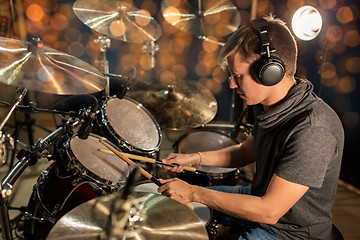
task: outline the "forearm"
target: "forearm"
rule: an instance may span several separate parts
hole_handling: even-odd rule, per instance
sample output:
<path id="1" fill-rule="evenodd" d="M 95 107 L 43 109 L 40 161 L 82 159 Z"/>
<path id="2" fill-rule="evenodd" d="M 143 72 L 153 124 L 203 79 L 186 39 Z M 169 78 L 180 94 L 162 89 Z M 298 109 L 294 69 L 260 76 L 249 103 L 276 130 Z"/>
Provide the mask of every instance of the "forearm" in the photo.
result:
<path id="1" fill-rule="evenodd" d="M 211 208 L 222 212 L 235 217 L 251 221 L 272 224 L 276 223 L 278 219 L 274 214 L 274 213 L 266 204 L 263 198 L 249 195 L 237 194 L 226 193 L 212 190 L 192 185 L 193 197 L 193 201 L 203 203 Z"/>

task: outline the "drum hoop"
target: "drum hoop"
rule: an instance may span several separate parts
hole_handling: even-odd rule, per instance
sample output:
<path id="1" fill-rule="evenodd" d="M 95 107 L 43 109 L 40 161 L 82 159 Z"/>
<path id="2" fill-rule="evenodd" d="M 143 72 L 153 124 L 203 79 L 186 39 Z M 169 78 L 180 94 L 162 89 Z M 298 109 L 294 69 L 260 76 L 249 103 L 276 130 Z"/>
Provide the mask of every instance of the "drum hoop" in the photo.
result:
<path id="1" fill-rule="evenodd" d="M 117 133 L 110 123 L 107 116 L 106 111 L 107 102 L 115 98 L 118 98 L 115 96 L 111 96 L 113 97 L 106 97 L 103 101 L 101 105 L 101 123 L 105 125 L 105 126 L 109 131 L 109 132 L 119 143 L 122 147 L 127 147 L 129 151 L 133 151 L 135 150 L 140 152 L 144 152 L 151 153 L 159 150 L 162 140 L 162 135 L 160 126 L 157 122 L 153 115 L 140 103 L 128 97 L 124 97 L 123 99 L 127 100 L 134 103 L 140 107 L 140 109 L 144 111 L 151 119 L 155 125 L 155 126 L 157 130 L 159 139 L 158 142 L 154 148 L 148 149 L 143 149 L 136 147 L 131 144 Z"/>
<path id="2" fill-rule="evenodd" d="M 66 149 L 66 154 L 69 159 L 69 161 L 68 168 L 77 170 L 78 175 L 79 176 L 73 180 L 75 180 L 81 183 L 81 179 L 84 178 L 89 179 L 87 180 L 95 181 L 95 183 L 101 185 L 99 188 L 105 187 L 110 189 L 112 191 L 116 190 L 120 190 L 123 183 L 122 181 L 114 181 L 108 180 L 98 176 L 89 169 L 84 166 L 81 162 L 81 161 L 77 159 L 71 148 L 70 143 L 73 138 L 77 136 L 77 134 L 74 135 L 74 136 L 67 140 L 65 147 Z M 103 138 L 100 136 L 92 133 L 91 132 L 89 136 L 91 136 L 97 138 Z M 111 142 L 106 139 L 105 139 L 110 145 L 115 146 Z"/>

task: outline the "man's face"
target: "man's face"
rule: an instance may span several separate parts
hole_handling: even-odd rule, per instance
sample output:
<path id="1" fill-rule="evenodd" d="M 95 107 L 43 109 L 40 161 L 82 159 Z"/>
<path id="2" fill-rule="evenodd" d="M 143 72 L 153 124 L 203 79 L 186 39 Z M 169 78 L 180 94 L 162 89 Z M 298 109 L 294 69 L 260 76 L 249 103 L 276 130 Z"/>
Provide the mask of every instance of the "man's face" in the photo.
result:
<path id="1" fill-rule="evenodd" d="M 252 61 L 246 61 L 243 57 L 240 52 L 236 52 L 231 55 L 227 58 L 228 64 L 228 68 L 231 75 L 230 88 L 235 89 L 239 95 L 245 102 L 248 105 L 255 105 L 262 102 L 266 99 L 266 95 L 268 88 L 265 86 L 260 84 L 253 79 L 250 73 L 250 67 Z"/>

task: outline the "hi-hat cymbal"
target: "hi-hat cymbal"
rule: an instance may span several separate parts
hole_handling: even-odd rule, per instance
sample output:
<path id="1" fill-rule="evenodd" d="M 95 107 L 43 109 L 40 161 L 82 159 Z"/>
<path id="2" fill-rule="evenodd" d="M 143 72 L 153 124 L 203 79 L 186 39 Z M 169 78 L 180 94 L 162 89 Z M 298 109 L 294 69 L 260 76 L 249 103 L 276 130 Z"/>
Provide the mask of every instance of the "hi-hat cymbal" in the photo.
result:
<path id="1" fill-rule="evenodd" d="M 103 90 L 106 85 L 106 78 L 96 68 L 85 62 L 75 57 L 42 45 L 41 41 L 31 42 L 30 43 L 8 38 L 0 37 L 0 82 L 13 86 L 46 93 L 62 95 L 70 95 L 95 93 Z"/>
<path id="2" fill-rule="evenodd" d="M 147 42 L 156 41 L 161 35 L 161 28 L 155 19 L 151 16 L 147 10 L 139 9 L 122 1 L 112 0 L 78 0 L 73 4 L 73 9 L 76 15 L 85 25 L 98 32 L 112 38 L 119 39 L 126 42 L 144 43 Z"/>
<path id="3" fill-rule="evenodd" d="M 164 18 L 168 22 L 173 26 L 190 33 L 198 37 L 202 38 L 211 36 L 217 38 L 226 36 L 235 31 L 238 27 L 240 23 L 240 16 L 239 12 L 234 4 L 227 0 L 188 1 L 184 0 L 178 1 L 163 1 L 161 7 Z"/>
<path id="4" fill-rule="evenodd" d="M 217 102 L 213 94 L 206 87 L 199 83 L 194 81 L 177 80 L 174 83 L 167 85 L 156 84 L 156 87 L 143 87 L 136 89 L 136 86 L 128 91 L 127 96 L 134 99 L 144 105 L 144 106 L 155 118 L 161 127 L 165 129 L 172 129 L 177 130 L 182 129 L 195 128 L 207 123 L 213 119 L 217 111 Z"/>
<path id="5" fill-rule="evenodd" d="M 103 196 L 93 199 L 78 206 L 66 214 L 57 222 L 48 235 L 47 240 L 74 239 L 78 240 L 83 239 L 91 240 L 92 239 L 108 239 L 109 233 L 112 233 L 113 239 L 134 239 L 159 240 L 163 239 L 170 240 L 200 240 L 209 239 L 206 230 L 202 222 L 190 208 L 172 199 L 157 194 L 147 193 L 136 193 L 133 200 L 127 200 L 127 203 L 134 203 L 138 205 L 140 214 L 134 213 L 128 222 L 129 217 L 125 211 L 118 211 L 117 219 L 125 220 L 123 225 L 137 219 L 142 220 L 137 222 L 133 221 L 131 226 L 126 228 L 116 225 L 115 230 L 109 223 L 111 212 L 113 215 L 113 220 L 116 213 L 113 208 L 114 203 L 118 205 L 118 209 L 126 205 L 118 199 L 118 194 L 112 194 Z"/>

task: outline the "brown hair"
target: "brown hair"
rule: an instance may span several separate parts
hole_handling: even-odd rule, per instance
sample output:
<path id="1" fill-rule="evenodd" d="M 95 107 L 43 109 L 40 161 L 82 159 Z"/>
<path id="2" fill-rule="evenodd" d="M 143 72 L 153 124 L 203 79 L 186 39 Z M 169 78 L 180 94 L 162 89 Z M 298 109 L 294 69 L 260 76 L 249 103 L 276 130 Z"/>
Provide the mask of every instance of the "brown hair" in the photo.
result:
<path id="1" fill-rule="evenodd" d="M 277 50 L 272 55 L 281 59 L 284 63 L 287 75 L 295 75 L 298 51 L 296 42 L 294 37 L 291 33 L 285 22 L 278 18 L 276 18 L 272 15 L 262 17 L 268 22 L 268 34 L 273 46 Z M 234 52 L 238 51 L 248 60 L 256 59 L 260 58 L 260 40 L 255 30 L 250 23 L 247 25 L 243 26 L 237 30 L 230 36 L 221 50 L 219 56 L 219 61 L 220 65 L 224 70 L 228 66 L 227 59 Z"/>

